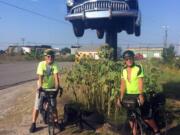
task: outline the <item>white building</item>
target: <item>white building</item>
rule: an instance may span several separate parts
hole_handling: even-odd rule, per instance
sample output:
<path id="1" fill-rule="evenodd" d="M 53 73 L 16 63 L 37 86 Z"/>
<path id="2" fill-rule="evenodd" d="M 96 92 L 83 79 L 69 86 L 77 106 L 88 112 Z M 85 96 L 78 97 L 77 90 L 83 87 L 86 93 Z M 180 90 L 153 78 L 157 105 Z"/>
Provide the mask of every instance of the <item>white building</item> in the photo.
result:
<path id="1" fill-rule="evenodd" d="M 176 50 L 176 56 L 180 56 L 180 45 L 176 45 L 175 52 Z"/>
<path id="2" fill-rule="evenodd" d="M 23 54 L 30 54 L 32 50 L 32 48 L 30 47 L 22 47 Z"/>

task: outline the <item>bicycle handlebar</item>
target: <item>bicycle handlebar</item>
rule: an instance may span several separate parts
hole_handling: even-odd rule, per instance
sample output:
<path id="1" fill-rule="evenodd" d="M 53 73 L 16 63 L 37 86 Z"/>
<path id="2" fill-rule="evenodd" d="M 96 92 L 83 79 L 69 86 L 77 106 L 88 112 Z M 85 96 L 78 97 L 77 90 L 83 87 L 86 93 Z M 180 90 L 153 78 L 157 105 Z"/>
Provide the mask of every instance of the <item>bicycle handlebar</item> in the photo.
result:
<path id="1" fill-rule="evenodd" d="M 58 94 L 59 93 L 59 97 L 61 97 L 63 90 L 63 88 L 61 87 L 57 88 L 59 89 L 52 88 L 54 89 L 44 89 L 42 88 L 38 89 L 38 95 L 39 93 L 38 98 L 40 98 L 40 93 L 43 92 L 47 93 L 50 92 L 57 92 L 57 96 Z M 61 92 L 59 92 L 59 91 L 60 91 Z"/>

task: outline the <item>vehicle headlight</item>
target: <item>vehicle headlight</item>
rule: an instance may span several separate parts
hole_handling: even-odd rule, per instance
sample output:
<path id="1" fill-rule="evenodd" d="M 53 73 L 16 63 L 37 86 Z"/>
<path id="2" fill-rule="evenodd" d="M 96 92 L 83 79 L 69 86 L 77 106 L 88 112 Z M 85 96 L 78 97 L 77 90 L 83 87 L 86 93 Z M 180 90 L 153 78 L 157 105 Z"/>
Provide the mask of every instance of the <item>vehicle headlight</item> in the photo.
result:
<path id="1" fill-rule="evenodd" d="M 74 0 L 67 0 L 67 6 L 71 7 L 72 6 L 74 5 Z"/>

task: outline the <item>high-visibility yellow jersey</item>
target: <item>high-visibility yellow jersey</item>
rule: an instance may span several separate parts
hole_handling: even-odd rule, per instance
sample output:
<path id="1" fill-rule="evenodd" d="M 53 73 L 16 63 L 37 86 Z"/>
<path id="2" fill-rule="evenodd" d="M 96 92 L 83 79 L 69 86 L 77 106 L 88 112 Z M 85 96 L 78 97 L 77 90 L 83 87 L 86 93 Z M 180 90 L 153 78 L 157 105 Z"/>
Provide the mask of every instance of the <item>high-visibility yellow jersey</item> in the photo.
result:
<path id="1" fill-rule="evenodd" d="M 138 65 L 135 64 L 132 68 L 131 66 L 131 80 L 128 80 L 128 74 L 127 69 L 128 68 L 124 67 L 121 73 L 121 79 L 124 79 L 125 80 L 126 88 L 126 94 L 139 94 L 138 79 L 144 77 L 144 72 L 142 66 Z"/>
<path id="2" fill-rule="evenodd" d="M 51 89 L 55 88 L 55 84 L 54 75 L 55 74 L 59 72 L 59 68 L 57 63 L 55 62 L 50 65 L 46 64 L 46 61 L 41 61 L 43 62 L 40 62 L 37 69 L 37 73 L 38 75 L 42 75 L 43 77 L 43 79 L 42 88 L 47 89 Z"/>

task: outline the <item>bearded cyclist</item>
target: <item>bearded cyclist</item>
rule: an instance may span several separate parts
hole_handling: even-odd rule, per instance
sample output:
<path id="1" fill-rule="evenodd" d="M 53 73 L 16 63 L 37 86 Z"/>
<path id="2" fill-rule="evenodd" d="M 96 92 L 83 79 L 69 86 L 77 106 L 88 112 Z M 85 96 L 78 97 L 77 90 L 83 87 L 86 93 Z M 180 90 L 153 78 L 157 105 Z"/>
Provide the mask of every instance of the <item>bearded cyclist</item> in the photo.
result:
<path id="1" fill-rule="evenodd" d="M 37 89 L 36 94 L 35 103 L 32 116 L 32 124 L 30 128 L 30 133 L 34 133 L 36 130 L 36 121 L 38 117 L 40 106 L 40 102 L 42 97 L 40 96 L 39 98 L 39 90 L 44 90 L 48 89 L 48 90 L 52 89 L 56 89 L 58 91 L 60 87 L 59 80 L 59 69 L 58 64 L 54 61 L 55 57 L 55 54 L 53 50 L 51 49 L 47 49 L 49 50 L 45 50 L 44 54 L 45 60 L 40 62 L 37 69 L 38 81 L 37 83 L 38 87 L 38 91 Z M 55 113 L 55 121 L 58 126 L 59 128 L 60 126 L 58 122 L 58 115 L 57 108 L 56 108 Z M 56 107 L 56 105 L 56 99 L 53 100 L 53 101 Z"/>
<path id="2" fill-rule="evenodd" d="M 140 102 L 141 106 L 141 111 L 142 117 L 147 124 L 153 129 L 155 135 L 160 135 L 160 132 L 157 126 L 157 125 L 152 117 L 152 115 L 150 111 L 150 106 L 148 102 L 145 99 L 143 88 L 143 80 L 144 74 L 142 66 L 136 64 L 134 60 L 134 57 L 135 55 L 133 51 L 128 50 L 123 53 L 124 65 L 125 63 L 125 65 L 122 71 L 121 76 L 121 93 L 120 100 L 119 98 L 117 103 L 120 107 L 120 102 L 122 102 L 123 98 L 135 99 L 136 100 L 138 98 Z M 136 131 L 137 133 L 135 126 L 133 126 L 133 122 L 130 120 L 129 122 L 132 129 L 133 135 L 136 135 Z M 132 113 L 128 112 L 127 111 L 128 115 Z"/>

